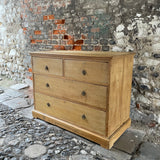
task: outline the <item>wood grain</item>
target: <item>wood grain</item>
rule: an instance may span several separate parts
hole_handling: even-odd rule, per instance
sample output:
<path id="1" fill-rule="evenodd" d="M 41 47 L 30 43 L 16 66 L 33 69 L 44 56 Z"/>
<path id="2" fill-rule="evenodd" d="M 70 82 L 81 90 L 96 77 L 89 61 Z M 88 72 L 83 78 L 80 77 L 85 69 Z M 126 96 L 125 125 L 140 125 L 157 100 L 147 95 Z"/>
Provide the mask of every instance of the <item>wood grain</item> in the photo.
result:
<path id="1" fill-rule="evenodd" d="M 130 125 L 131 121 L 129 117 L 130 111 L 131 86 L 133 61 L 134 53 L 116 52 L 98 52 L 76 51 L 55 51 L 44 51 L 31 53 L 32 57 L 34 91 L 35 110 L 33 112 L 33 116 L 59 126 L 98 143 L 105 148 L 110 149 L 116 141 Z M 46 64 L 49 70 L 45 70 Z"/>
<path id="2" fill-rule="evenodd" d="M 83 128 L 87 129 L 93 132 L 97 133 L 101 135 L 105 135 L 105 116 L 106 116 L 105 112 L 94 109 L 88 108 L 83 105 L 81 105 L 63 100 L 59 99 L 49 96 L 44 95 L 39 93 L 35 93 L 36 106 L 36 110 L 37 110 L 50 116 L 52 116 L 71 123 Z M 50 104 L 50 106 L 46 105 L 49 104 Z M 85 116 L 84 118 L 81 116 Z"/>
<path id="3" fill-rule="evenodd" d="M 50 75 L 51 74 L 55 75 L 62 76 L 63 73 L 62 68 L 62 59 L 45 58 L 33 57 L 33 72 L 38 73 Z M 47 67 L 48 69 L 45 68 Z"/>
<path id="4" fill-rule="evenodd" d="M 84 81 L 92 83 L 103 84 L 108 84 L 109 77 L 108 70 L 109 72 L 109 67 L 108 63 L 92 62 L 86 61 L 68 60 L 64 60 L 64 69 L 65 77 L 70 78 L 72 78 L 76 80 Z"/>
<path id="5" fill-rule="evenodd" d="M 89 84 L 84 83 L 80 82 L 67 80 L 65 79 L 49 77 L 49 75 L 46 79 L 46 76 L 42 75 L 36 75 L 36 74 L 34 75 L 35 81 L 35 90 L 36 92 L 40 92 L 53 96 L 60 97 L 64 99 L 69 99 L 73 101 L 82 102 L 82 103 L 97 107 L 99 108 L 106 109 L 106 105 L 107 91 L 106 93 L 107 87 Z M 49 87 L 46 87 L 46 84 L 49 84 Z M 83 92 L 85 92 L 85 95 L 83 95 Z"/>

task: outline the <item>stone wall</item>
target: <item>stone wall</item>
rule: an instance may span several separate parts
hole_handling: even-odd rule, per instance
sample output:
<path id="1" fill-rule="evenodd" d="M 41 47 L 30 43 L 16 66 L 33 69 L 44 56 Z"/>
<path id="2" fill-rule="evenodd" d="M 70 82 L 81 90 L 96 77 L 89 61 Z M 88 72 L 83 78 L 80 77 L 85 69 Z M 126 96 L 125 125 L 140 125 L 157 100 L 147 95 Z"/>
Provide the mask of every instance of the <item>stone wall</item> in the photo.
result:
<path id="1" fill-rule="evenodd" d="M 27 71 L 31 68 L 29 52 L 36 50 L 49 50 L 47 49 L 65 50 L 110 51 L 132 51 L 136 53 L 134 65 L 132 97 L 131 110 L 132 108 L 131 116 L 133 120 L 141 121 L 146 124 L 156 122 L 160 123 L 160 42 L 160 0 L 77 0 L 5 0 L 4 3 L 0 2 L 0 24 L 0 47 L 1 52 L 0 54 L 1 74 L 6 74 L 8 77 L 22 80 L 31 75 Z"/>

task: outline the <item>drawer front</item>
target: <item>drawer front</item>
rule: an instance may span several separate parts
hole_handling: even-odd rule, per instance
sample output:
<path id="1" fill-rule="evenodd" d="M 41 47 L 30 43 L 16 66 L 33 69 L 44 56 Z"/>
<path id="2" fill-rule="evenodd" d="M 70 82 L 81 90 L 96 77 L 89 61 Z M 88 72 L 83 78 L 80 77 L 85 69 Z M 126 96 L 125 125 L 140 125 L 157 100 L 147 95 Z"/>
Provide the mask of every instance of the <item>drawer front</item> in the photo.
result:
<path id="1" fill-rule="evenodd" d="M 89 82 L 99 84 L 104 84 L 108 83 L 109 79 L 109 64 L 107 63 L 95 62 L 72 60 L 64 60 L 64 69 L 65 77 L 71 78 L 77 80 Z"/>
<path id="2" fill-rule="evenodd" d="M 50 116 L 56 117 L 57 118 L 71 123 L 75 125 L 86 129 L 100 134 L 104 136 L 106 132 L 105 128 L 105 120 L 106 112 L 100 111 L 95 109 L 89 108 L 84 105 L 82 105 L 59 99 L 41 94 L 39 93 L 35 93 L 35 98 L 36 110 L 37 110 Z"/>
<path id="3" fill-rule="evenodd" d="M 62 76 L 63 73 L 62 68 L 62 60 L 60 59 L 53 59 L 45 58 L 33 57 L 33 72 L 38 73 L 45 74 L 49 74 L 53 75 Z"/>
<path id="4" fill-rule="evenodd" d="M 35 91 L 37 92 L 41 92 L 52 96 L 56 96 L 62 98 L 64 98 L 78 102 L 84 103 L 90 105 L 100 108 L 106 109 L 106 106 L 107 88 L 103 86 L 94 85 L 80 82 L 62 79 L 60 78 L 47 77 L 42 75 L 34 75 L 35 81 Z"/>

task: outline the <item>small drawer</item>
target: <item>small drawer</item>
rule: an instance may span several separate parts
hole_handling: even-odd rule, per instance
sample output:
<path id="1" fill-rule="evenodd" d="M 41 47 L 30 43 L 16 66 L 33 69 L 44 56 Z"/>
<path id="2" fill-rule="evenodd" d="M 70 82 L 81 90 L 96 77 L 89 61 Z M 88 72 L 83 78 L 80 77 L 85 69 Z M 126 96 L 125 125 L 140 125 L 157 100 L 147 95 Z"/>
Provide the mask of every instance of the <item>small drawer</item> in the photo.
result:
<path id="1" fill-rule="evenodd" d="M 84 105 L 82 105 L 74 103 L 56 98 L 44 95 L 39 93 L 35 93 L 36 110 L 48 115 L 71 123 L 75 125 L 102 135 L 104 135 L 106 134 L 106 130 L 105 123 L 106 112 L 97 110 L 95 109 L 89 108 Z"/>
<path id="2" fill-rule="evenodd" d="M 109 80 L 109 65 L 108 63 L 98 62 L 85 61 L 73 60 L 64 60 L 64 69 L 65 77 L 71 78 L 77 80 L 93 83 L 98 84 L 107 84 Z"/>
<path id="3" fill-rule="evenodd" d="M 33 57 L 33 71 L 34 73 L 49 74 L 53 75 L 62 76 L 63 72 L 62 69 L 63 71 L 62 67 L 63 69 L 62 64 L 62 59 L 55 59 L 43 58 Z"/>
<path id="4" fill-rule="evenodd" d="M 34 77 L 35 83 L 35 91 L 37 92 L 41 92 L 45 94 L 71 100 L 74 101 L 79 102 L 93 106 L 98 108 L 102 108 L 104 110 L 106 109 L 107 97 L 107 87 L 103 86 L 99 86 L 97 85 L 80 82 L 53 77 L 48 77 L 41 75 L 36 75 L 35 73 Z"/>

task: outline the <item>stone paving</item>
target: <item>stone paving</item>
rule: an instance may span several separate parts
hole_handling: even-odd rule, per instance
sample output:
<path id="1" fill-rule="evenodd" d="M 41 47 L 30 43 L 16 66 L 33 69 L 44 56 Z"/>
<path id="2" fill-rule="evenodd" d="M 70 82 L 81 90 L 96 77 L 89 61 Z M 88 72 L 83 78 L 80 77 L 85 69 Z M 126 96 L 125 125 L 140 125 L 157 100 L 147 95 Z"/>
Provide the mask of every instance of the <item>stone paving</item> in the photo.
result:
<path id="1" fill-rule="evenodd" d="M 0 83 L 0 90 L 3 90 L 0 93 L 0 160 L 28 160 L 32 159 L 37 160 L 160 160 L 160 145 L 148 142 L 146 138 L 146 134 L 145 131 L 135 129 L 131 127 L 123 134 L 115 144 L 111 150 L 107 150 L 103 148 L 97 144 L 74 134 L 65 130 L 32 117 L 33 103 L 32 88 L 29 88 L 29 86 L 24 84 L 20 84 L 12 85 L 10 81 L 9 84 L 7 81 L 2 79 L 2 81 L 6 81 L 6 83 Z"/>

